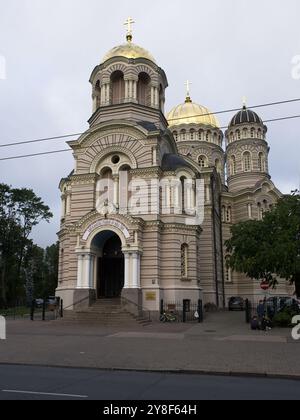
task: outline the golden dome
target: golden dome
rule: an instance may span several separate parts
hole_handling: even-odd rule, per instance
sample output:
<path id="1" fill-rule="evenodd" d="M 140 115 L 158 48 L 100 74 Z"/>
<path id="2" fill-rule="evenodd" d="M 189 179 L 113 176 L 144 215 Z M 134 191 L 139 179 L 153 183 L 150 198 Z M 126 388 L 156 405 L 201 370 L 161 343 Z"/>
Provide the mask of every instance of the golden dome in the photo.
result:
<path id="1" fill-rule="evenodd" d="M 104 57 L 102 61 L 103 62 L 115 57 L 125 57 L 129 59 L 133 59 L 142 58 L 147 59 L 155 63 L 155 60 L 153 56 L 145 49 L 135 44 L 130 41 L 126 43 L 115 47 L 108 52 Z"/>
<path id="2" fill-rule="evenodd" d="M 178 126 L 184 124 L 198 124 L 205 125 L 217 128 L 221 128 L 218 119 L 205 107 L 195 103 L 193 103 L 189 96 L 186 99 L 185 103 L 179 105 L 172 109 L 169 113 L 167 117 L 168 122 L 170 127 Z"/>

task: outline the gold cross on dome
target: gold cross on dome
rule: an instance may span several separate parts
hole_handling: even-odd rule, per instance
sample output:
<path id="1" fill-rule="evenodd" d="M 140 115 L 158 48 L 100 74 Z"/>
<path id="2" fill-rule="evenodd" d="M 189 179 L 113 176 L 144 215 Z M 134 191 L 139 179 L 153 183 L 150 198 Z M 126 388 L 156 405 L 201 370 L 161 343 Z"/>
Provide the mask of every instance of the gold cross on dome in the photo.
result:
<path id="1" fill-rule="evenodd" d="M 192 84 L 188 79 L 185 83 L 185 84 L 187 91 L 187 95 L 189 98 L 190 94 L 190 85 Z"/>
<path id="2" fill-rule="evenodd" d="M 192 84 L 188 79 L 185 83 L 187 93 L 186 96 L 186 102 L 191 102 L 190 93 L 190 85 Z"/>
<path id="3" fill-rule="evenodd" d="M 243 96 L 243 100 L 242 98 L 243 104 L 243 108 L 246 108 L 247 106 L 247 100 L 246 96 Z"/>
<path id="4" fill-rule="evenodd" d="M 127 40 L 130 41 L 132 40 L 132 26 L 135 22 L 131 17 L 127 17 L 129 18 L 125 21 L 124 26 L 127 26 Z"/>

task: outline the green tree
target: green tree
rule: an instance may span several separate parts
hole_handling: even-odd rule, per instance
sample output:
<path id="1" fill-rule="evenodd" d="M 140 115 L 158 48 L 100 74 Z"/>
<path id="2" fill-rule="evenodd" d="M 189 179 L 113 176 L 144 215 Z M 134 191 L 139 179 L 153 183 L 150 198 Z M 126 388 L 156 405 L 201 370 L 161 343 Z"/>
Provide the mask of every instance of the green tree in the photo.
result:
<path id="1" fill-rule="evenodd" d="M 246 221 L 232 227 L 232 238 L 225 243 L 227 250 L 230 255 L 227 261 L 227 265 L 236 271 L 244 273 L 249 277 L 255 279 L 268 281 L 271 286 L 275 287 L 278 282 L 278 278 L 283 278 L 295 284 L 296 293 L 300 297 L 300 196 L 298 190 L 290 195 L 284 196 L 270 212 L 266 212 L 262 221 Z"/>
<path id="2" fill-rule="evenodd" d="M 14 189 L 5 184 L 0 184 L 0 271 L 1 304 L 6 305 L 9 300 L 14 300 L 20 295 L 24 294 L 25 290 L 22 277 L 22 268 L 24 264 L 24 259 L 32 243 L 29 238 L 33 228 L 42 220 L 49 221 L 52 216 L 49 207 L 44 204 L 40 198 L 36 196 L 32 190 L 24 189 Z"/>

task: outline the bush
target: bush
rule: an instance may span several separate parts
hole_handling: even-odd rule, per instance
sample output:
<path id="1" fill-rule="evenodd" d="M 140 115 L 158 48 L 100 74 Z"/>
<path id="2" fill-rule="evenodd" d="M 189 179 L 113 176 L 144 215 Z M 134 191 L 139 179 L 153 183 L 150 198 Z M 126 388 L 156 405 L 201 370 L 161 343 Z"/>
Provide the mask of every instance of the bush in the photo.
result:
<path id="1" fill-rule="evenodd" d="M 284 327 L 286 328 L 290 326 L 292 321 L 293 316 L 289 310 L 281 312 L 274 316 L 273 321 L 274 325 L 275 325 L 278 327 Z"/>

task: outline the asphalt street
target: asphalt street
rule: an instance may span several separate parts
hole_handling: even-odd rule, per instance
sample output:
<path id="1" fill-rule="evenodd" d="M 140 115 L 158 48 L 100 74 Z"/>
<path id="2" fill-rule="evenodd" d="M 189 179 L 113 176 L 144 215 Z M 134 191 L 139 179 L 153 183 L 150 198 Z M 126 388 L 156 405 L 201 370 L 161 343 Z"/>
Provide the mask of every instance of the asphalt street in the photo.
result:
<path id="1" fill-rule="evenodd" d="M 180 374 L 106 371 L 88 369 L 56 368 L 9 365 L 0 365 L 0 400 L 128 400 L 167 400 L 171 401 L 184 400 L 300 400 L 300 381 L 291 380 L 245 377 L 209 376 Z"/>

